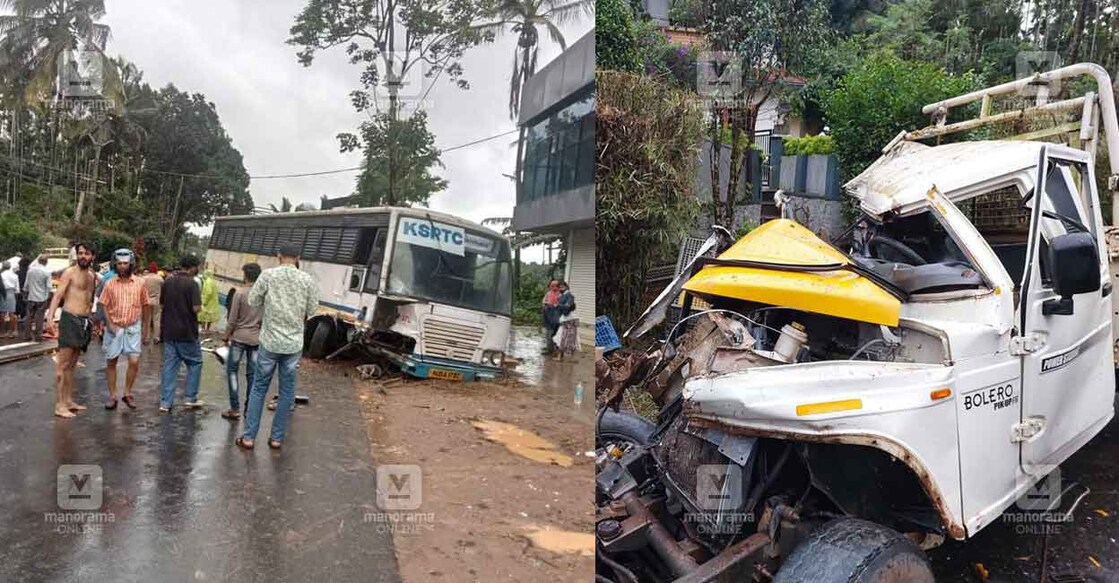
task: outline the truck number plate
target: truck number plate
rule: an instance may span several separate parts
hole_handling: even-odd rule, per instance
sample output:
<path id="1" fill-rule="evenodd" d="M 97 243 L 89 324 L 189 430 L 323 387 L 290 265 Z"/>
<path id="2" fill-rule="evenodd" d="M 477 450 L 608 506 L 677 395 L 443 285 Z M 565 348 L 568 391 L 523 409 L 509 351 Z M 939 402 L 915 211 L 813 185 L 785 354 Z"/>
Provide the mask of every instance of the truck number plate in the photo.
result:
<path id="1" fill-rule="evenodd" d="M 441 369 L 430 369 L 428 377 L 433 378 L 447 380 L 459 381 L 463 380 L 463 374 L 460 372 Z"/>

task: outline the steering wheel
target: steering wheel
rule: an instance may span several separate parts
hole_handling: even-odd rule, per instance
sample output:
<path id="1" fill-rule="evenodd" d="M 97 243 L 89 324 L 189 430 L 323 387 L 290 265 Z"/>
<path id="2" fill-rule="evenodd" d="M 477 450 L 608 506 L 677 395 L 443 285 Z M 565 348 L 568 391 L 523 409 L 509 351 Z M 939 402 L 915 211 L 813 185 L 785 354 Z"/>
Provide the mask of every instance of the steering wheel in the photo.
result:
<path id="1" fill-rule="evenodd" d="M 882 246 L 888 247 L 892 250 L 902 255 L 910 265 L 924 265 L 928 263 L 923 257 L 906 244 L 885 235 L 880 234 L 876 234 L 868 241 L 868 246 L 872 249 Z M 877 251 L 874 255 L 878 256 Z"/>

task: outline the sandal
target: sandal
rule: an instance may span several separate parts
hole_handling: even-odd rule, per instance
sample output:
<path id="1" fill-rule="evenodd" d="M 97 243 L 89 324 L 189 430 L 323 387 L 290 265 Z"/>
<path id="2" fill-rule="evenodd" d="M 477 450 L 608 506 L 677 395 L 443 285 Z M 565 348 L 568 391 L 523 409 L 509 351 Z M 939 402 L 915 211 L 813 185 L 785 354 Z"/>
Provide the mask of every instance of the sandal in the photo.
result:
<path id="1" fill-rule="evenodd" d="M 134 402 L 132 395 L 126 395 L 121 398 L 121 401 L 130 409 L 135 409 L 137 408 Z"/>
<path id="2" fill-rule="evenodd" d="M 118 404 L 118 400 L 114 397 L 104 404 L 105 409 L 110 410 L 115 410 Z"/>
<path id="3" fill-rule="evenodd" d="M 236 420 L 241 418 L 241 414 L 239 411 L 232 409 L 221 412 L 221 417 L 227 419 Z"/>
<path id="4" fill-rule="evenodd" d="M 256 444 L 253 441 L 243 436 L 241 436 L 235 439 L 235 444 L 240 447 L 247 450 L 252 450 Z"/>
<path id="5" fill-rule="evenodd" d="M 282 447 L 282 442 L 278 440 L 273 439 L 269 439 L 268 444 L 271 449 L 278 450 Z"/>

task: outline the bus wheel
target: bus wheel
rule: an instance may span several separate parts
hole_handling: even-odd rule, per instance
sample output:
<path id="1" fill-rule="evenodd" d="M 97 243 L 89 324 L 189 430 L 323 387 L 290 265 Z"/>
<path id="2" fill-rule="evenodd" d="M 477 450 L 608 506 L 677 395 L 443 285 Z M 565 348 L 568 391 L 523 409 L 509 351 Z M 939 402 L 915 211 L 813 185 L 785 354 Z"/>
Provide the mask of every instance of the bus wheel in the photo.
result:
<path id="1" fill-rule="evenodd" d="M 315 326 L 309 343 L 307 353 L 310 358 L 318 360 L 323 359 L 331 353 L 333 344 L 332 339 L 334 330 L 331 321 L 324 319 L 320 319 Z"/>

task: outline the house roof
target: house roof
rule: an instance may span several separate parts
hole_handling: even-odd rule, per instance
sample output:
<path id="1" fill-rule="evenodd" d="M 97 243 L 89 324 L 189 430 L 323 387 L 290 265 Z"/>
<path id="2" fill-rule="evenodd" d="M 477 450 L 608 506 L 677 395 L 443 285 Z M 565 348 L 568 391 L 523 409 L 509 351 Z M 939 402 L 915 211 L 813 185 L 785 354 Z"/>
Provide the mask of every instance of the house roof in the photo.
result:
<path id="1" fill-rule="evenodd" d="M 848 193 L 859 201 L 862 209 L 874 217 L 890 212 L 906 214 L 924 206 L 927 192 L 933 185 L 951 200 L 968 193 L 978 186 L 991 185 L 1018 177 L 1030 184 L 1023 184 L 1025 188 L 1032 187 L 1032 172 L 1037 166 L 1040 151 L 1043 146 L 1048 147 L 1050 153 L 1085 162 L 1089 161 L 1088 153 L 1046 142 L 1000 140 L 965 142 L 933 146 L 912 142 L 901 142 L 860 174 L 844 185 Z"/>

